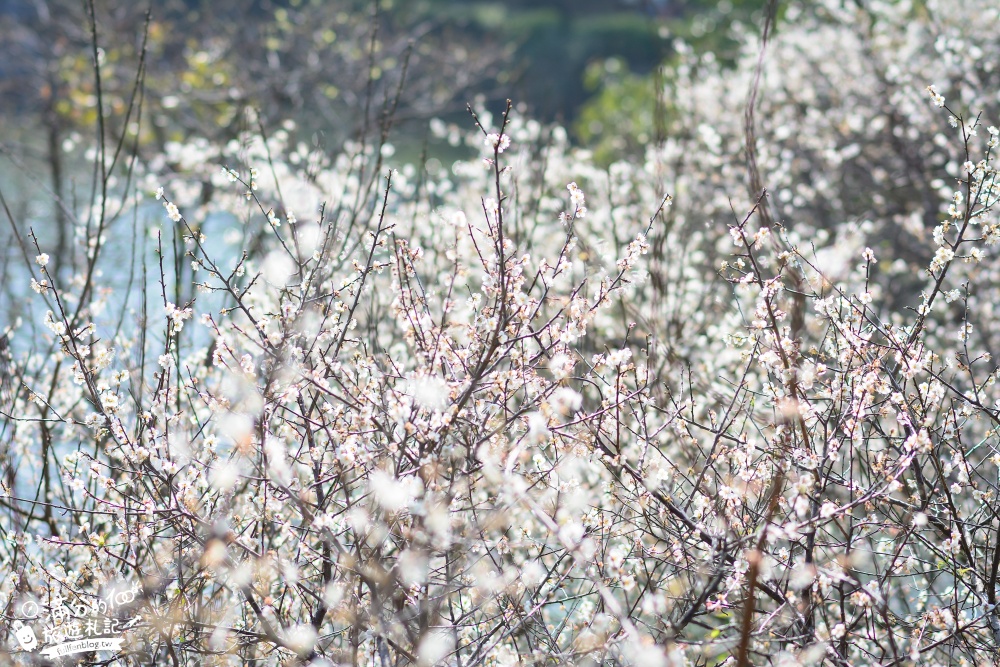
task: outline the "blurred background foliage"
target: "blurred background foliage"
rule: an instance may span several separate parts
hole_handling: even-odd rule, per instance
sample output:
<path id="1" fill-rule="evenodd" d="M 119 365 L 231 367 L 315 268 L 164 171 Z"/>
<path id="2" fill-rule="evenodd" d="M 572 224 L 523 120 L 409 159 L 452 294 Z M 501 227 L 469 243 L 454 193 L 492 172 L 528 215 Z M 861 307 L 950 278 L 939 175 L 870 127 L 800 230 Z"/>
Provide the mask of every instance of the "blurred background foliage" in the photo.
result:
<path id="1" fill-rule="evenodd" d="M 657 137 L 670 106 L 661 99 L 663 66 L 670 63 L 680 43 L 726 60 L 736 48 L 730 30 L 734 23 L 758 25 L 764 0 L 514 0 L 486 2 L 453 0 L 159 0 L 151 6 L 118 0 L 97 0 L 93 19 L 100 48 L 102 99 L 111 137 L 132 134 L 147 151 L 196 136 L 219 142 L 234 138 L 247 126 L 246 108 L 258 109 L 261 129 L 296 126 L 300 139 L 334 152 L 345 139 L 373 131 L 391 132 L 389 121 L 418 129 L 417 133 L 393 133 L 392 140 L 404 150 L 419 151 L 430 117 L 460 121 L 467 102 L 512 99 L 533 119 L 563 123 L 604 162 L 638 150 Z M 0 32 L 5 56 L 0 62 L 0 109 L 6 130 L 0 141 L 8 153 L 23 142 L 50 163 L 58 192 L 62 156 L 96 126 L 97 98 L 89 11 L 82 0 L 0 0 Z M 120 127 L 130 104 L 140 101 L 143 115 Z M 137 74 L 142 77 L 141 96 L 133 99 Z"/>

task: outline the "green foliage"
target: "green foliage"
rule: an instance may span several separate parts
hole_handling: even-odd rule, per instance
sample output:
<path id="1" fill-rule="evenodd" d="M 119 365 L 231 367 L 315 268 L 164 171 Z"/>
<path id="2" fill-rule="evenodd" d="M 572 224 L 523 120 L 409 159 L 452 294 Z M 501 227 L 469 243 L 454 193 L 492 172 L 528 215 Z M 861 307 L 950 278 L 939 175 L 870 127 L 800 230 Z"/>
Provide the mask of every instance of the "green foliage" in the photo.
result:
<path id="1" fill-rule="evenodd" d="M 663 99 L 662 90 L 669 85 L 669 73 L 680 57 L 674 49 L 677 42 L 682 42 L 699 54 L 708 53 L 726 65 L 734 63 L 739 43 L 732 33 L 733 24 L 740 23 L 754 25 L 759 23 L 768 0 L 727 0 L 721 1 L 695 0 L 688 3 L 684 15 L 660 24 L 656 35 L 663 45 L 659 71 L 632 68 L 628 59 L 614 57 L 590 63 L 585 71 L 584 86 L 591 96 L 580 105 L 573 127 L 576 138 L 594 148 L 595 156 L 600 163 L 607 164 L 626 155 L 635 155 L 656 138 L 658 122 L 662 128 L 668 124 L 671 112 L 669 99 Z M 784 11 L 779 7 L 779 20 Z"/>
<path id="2" fill-rule="evenodd" d="M 584 81 L 587 89 L 597 93 L 581 109 L 573 128 L 576 136 L 583 143 L 593 148 L 596 160 L 602 164 L 607 164 L 623 154 L 632 154 L 639 151 L 654 138 L 654 114 L 657 106 L 655 76 L 637 74 L 628 70 L 625 62 L 618 58 L 610 58 L 605 61 L 592 63 L 587 69 Z"/>

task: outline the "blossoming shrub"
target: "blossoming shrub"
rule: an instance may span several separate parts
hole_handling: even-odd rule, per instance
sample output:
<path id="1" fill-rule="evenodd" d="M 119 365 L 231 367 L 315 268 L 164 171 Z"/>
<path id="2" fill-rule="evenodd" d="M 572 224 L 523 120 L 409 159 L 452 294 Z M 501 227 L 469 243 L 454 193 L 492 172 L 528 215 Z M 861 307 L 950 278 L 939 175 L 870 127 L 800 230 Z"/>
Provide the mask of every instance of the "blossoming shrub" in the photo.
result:
<path id="1" fill-rule="evenodd" d="M 950 90 L 900 80 L 919 133 L 952 132 L 931 165 L 903 160 L 915 137 L 874 130 L 884 99 L 870 90 L 838 106 L 818 93 L 805 107 L 768 94 L 778 68 L 762 88 L 762 104 L 789 115 L 785 146 L 766 113 L 759 116 L 761 178 L 777 192 L 740 202 L 746 181 L 735 144 L 743 123 L 720 107 L 688 135 L 681 128 L 642 163 L 621 162 L 603 171 L 562 133 L 512 115 L 479 113 L 469 139 L 483 159 L 393 171 L 384 144 L 360 143 L 331 158 L 249 135 L 231 146 L 175 145 L 172 156 L 130 165 L 153 201 L 114 185 L 82 216 L 78 260 L 54 257 L 33 231 L 17 233 L 37 307 L 9 325 L 3 389 L 3 597 L 9 619 L 29 602 L 42 611 L 96 595 L 121 580 L 141 585 L 120 661 L 132 664 L 432 664 L 815 665 L 992 664 L 1000 642 L 996 596 L 999 559 L 996 339 L 996 130 L 949 102 Z M 971 22 L 907 21 L 902 2 L 851 16 L 832 1 L 776 35 L 767 64 L 807 47 L 804 33 L 828 32 L 846 46 L 859 29 L 879 32 L 870 44 L 923 56 L 929 40 L 978 39 Z M 830 94 L 873 84 L 846 58 L 829 63 Z M 854 132 L 872 132 L 848 151 L 887 166 L 855 164 L 858 188 L 835 168 L 854 158 L 828 152 Z M 749 64 L 686 83 L 700 96 L 715 82 L 741 89 Z M 905 213 L 915 211 L 914 248 L 887 243 Z M 837 124 L 808 113 L 810 107 L 870 115 L 870 122 Z M 849 222 L 864 211 L 871 224 Z"/>

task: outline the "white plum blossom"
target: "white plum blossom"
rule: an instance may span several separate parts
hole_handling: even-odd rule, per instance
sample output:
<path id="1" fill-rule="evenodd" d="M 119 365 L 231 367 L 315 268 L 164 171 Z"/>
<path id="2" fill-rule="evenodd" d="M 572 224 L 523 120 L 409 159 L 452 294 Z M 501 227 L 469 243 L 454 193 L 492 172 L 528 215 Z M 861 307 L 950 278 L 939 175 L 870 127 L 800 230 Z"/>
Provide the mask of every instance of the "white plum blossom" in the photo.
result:
<path id="1" fill-rule="evenodd" d="M 181 308 L 172 303 L 167 303 L 164 309 L 165 314 L 172 324 L 175 331 L 179 332 L 184 327 L 184 322 L 192 317 L 193 313 L 193 309 L 189 307 Z"/>
<path id="2" fill-rule="evenodd" d="M 178 208 L 173 202 L 165 202 L 164 206 L 168 217 L 172 221 L 176 222 L 180 221 L 182 217 Z"/>
<path id="3" fill-rule="evenodd" d="M 507 134 L 491 133 L 486 136 L 485 142 L 488 147 L 495 149 L 497 153 L 502 153 L 509 147 L 511 142 L 510 138 Z"/>

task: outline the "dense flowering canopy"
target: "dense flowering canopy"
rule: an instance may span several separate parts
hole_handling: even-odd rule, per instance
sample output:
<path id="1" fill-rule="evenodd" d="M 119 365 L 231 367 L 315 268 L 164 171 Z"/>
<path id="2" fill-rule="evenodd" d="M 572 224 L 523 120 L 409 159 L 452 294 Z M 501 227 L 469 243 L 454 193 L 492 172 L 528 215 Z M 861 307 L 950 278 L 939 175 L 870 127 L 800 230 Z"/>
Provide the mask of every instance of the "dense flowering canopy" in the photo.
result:
<path id="1" fill-rule="evenodd" d="M 47 610 L 55 599 L 86 599 L 122 580 L 141 585 L 121 661 L 132 664 L 406 664 L 841 665 L 990 665 L 1000 653 L 997 364 L 1000 290 L 996 168 L 1000 47 L 992 31 L 1000 9 L 991 1 L 854 4 L 826 0 L 788 14 L 766 49 L 756 112 L 745 117 L 741 104 L 756 75 L 760 45 L 752 42 L 734 70 L 691 54 L 673 73 L 670 137 L 640 160 L 600 168 L 559 129 L 480 110 L 466 143 L 482 154 L 453 166 L 391 167 L 385 142 L 361 142 L 330 158 L 287 144 L 283 131 L 219 147 L 193 141 L 135 168 L 139 194 L 113 188 L 81 217 L 78 254 L 51 258 L 35 233 L 20 236 L 32 306 L 4 337 L 3 456 L 1 595 L 12 619 L 27 600 Z M 747 125 L 764 193 L 746 185 Z M 438 134 L 464 137 L 462 129 L 435 123 Z"/>

